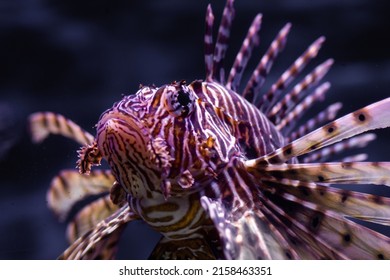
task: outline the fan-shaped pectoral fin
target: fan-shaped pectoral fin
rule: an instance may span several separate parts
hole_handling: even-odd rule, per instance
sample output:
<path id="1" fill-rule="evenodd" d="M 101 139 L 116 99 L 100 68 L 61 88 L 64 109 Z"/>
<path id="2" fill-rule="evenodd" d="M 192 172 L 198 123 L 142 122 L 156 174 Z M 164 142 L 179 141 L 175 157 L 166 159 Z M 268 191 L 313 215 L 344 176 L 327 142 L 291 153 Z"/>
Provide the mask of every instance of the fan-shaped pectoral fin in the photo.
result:
<path id="1" fill-rule="evenodd" d="M 115 181 L 115 179 L 110 171 L 96 170 L 92 171 L 88 176 L 81 174 L 74 170 L 62 170 L 52 181 L 50 187 L 47 193 L 47 199 L 49 207 L 55 214 L 60 221 L 65 221 L 75 204 L 89 196 L 103 194 L 109 192 Z"/>
<path id="2" fill-rule="evenodd" d="M 58 259 L 114 259 L 117 251 L 118 242 L 123 231 L 127 223 L 140 218 L 129 209 L 128 205 L 124 205 L 107 218 L 95 225 L 96 226 L 87 232 L 73 243 Z"/>
<path id="3" fill-rule="evenodd" d="M 41 142 L 51 134 L 60 135 L 70 139 L 82 145 L 92 144 L 94 137 L 89 133 L 83 129 L 78 125 L 69 119 L 59 114 L 51 112 L 38 112 L 29 116 L 29 123 L 30 131 L 33 142 L 37 143 Z"/>

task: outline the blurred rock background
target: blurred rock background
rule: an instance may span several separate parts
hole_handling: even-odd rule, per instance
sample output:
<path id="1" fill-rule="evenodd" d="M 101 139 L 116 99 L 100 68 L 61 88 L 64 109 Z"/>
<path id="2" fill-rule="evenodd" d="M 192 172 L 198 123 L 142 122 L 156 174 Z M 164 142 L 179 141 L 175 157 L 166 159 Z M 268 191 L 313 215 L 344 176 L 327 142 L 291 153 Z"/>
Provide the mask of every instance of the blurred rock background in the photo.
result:
<path id="1" fill-rule="evenodd" d="M 51 179 L 62 169 L 75 167 L 77 145 L 60 137 L 51 137 L 39 146 L 31 144 L 27 130 L 26 116 L 37 111 L 54 111 L 67 116 L 91 132 L 100 115 L 124 94 L 134 93 L 140 84 L 163 84 L 182 79 L 189 81 L 204 77 L 203 48 L 204 15 L 208 1 L 188 1 L 172 0 L 152 1 L 130 0 L 59 1 L 39 0 L 0 0 L 0 233 L 0 259 L 55 259 L 67 246 L 64 236 L 65 225 L 57 222 L 46 206 L 45 194 Z M 344 102 L 343 114 L 389 96 L 390 88 L 390 21 L 386 1 L 355 0 L 351 1 L 321 0 L 266 0 L 260 1 L 236 0 L 236 13 L 227 62 L 232 62 L 252 20 L 257 12 L 263 12 L 261 43 L 254 56 L 258 59 L 281 27 L 287 22 L 293 23 L 287 46 L 275 65 L 269 80 L 274 81 L 318 36 L 325 35 L 327 40 L 316 61 L 308 66 L 308 70 L 331 56 L 337 62 L 326 78 L 333 83 L 329 95 L 329 103 L 340 100 Z M 160 237 L 139 221 L 127 227 L 118 258 L 146 259 Z M 379 139 L 366 149 L 371 155 L 369 160 L 390 160 L 389 144 L 390 133 L 390 129 L 378 132 Z M 225 0 L 211 0 L 218 24 Z M 258 64 L 256 58 L 250 66 Z M 387 193 L 385 187 L 378 192 Z M 385 234 L 387 229 L 379 228 Z"/>

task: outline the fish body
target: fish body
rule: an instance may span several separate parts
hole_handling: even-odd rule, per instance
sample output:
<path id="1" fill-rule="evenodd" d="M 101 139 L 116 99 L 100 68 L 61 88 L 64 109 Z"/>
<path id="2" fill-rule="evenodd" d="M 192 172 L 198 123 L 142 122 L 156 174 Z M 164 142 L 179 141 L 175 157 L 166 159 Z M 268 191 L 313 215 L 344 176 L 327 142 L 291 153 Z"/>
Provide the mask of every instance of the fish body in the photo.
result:
<path id="1" fill-rule="evenodd" d="M 284 48 L 291 25 L 287 23 L 277 34 L 245 85 L 241 86 L 242 75 L 253 50 L 258 43 L 262 16 L 256 16 L 228 75 L 224 73 L 223 63 L 234 15 L 233 0 L 227 0 L 215 45 L 212 34 L 214 17 L 209 4 L 206 13 L 206 28 L 204 37 L 206 78 L 202 80 L 173 82 L 162 86 L 142 86 L 135 94 L 126 96 L 102 114 L 97 124 L 95 137 L 62 116 L 52 113 L 35 113 L 30 119 L 33 138 L 37 143 L 51 133 L 64 135 L 82 144 L 77 164 L 80 174 L 71 171 L 61 174 L 54 179 L 48 194 L 49 205 L 60 218 L 66 217 L 75 201 L 92 194 L 108 193 L 84 208 L 74 217 L 68 228 L 68 235 L 71 245 L 60 258 L 113 258 L 122 232 L 126 224 L 139 218 L 164 236 L 152 253 L 150 258 L 177 259 L 380 259 L 390 258 L 390 238 L 354 222 L 350 218 L 390 226 L 390 198 L 336 188 L 331 184 L 359 184 L 390 185 L 390 162 L 361 162 L 365 155 L 358 155 L 336 162 L 321 162 L 328 156 L 350 148 L 363 147 L 376 137 L 371 133 L 355 136 L 368 131 L 390 126 L 390 97 L 335 120 L 340 103 L 332 104 L 299 128 L 296 124 L 311 105 L 324 99 L 331 84 L 322 81 L 334 61 L 330 59 L 317 66 L 302 79 L 296 82 L 298 76 L 309 62 L 316 56 L 324 41 L 322 36 L 307 48 L 267 91 L 262 93 L 264 82 L 275 60 Z M 103 172 L 94 169 L 104 158 L 111 170 Z M 77 195 L 64 189 L 71 187 Z"/>
<path id="2" fill-rule="evenodd" d="M 233 91 L 227 90 L 219 83 L 195 81 L 187 86 L 184 82 L 167 85 L 157 88 L 143 87 L 135 95 L 127 96 L 103 114 L 97 126 L 97 148 L 110 165 L 117 182 L 125 189 L 131 209 L 153 228 L 169 239 L 186 239 L 190 236 L 204 238 L 203 231 L 209 229 L 211 223 L 207 221 L 207 215 L 200 203 L 201 192 L 213 192 L 216 197 L 220 191 L 220 182 L 228 182 L 230 177 L 225 171 L 243 163 L 249 157 L 264 155 L 282 146 L 284 139 L 273 124 L 258 110 L 250 103 Z M 171 105 L 179 99 L 184 99 L 176 106 Z M 209 188 L 214 185 L 215 191 Z M 252 125 L 259 129 L 251 129 Z M 253 198 L 248 199 L 247 204 Z"/>

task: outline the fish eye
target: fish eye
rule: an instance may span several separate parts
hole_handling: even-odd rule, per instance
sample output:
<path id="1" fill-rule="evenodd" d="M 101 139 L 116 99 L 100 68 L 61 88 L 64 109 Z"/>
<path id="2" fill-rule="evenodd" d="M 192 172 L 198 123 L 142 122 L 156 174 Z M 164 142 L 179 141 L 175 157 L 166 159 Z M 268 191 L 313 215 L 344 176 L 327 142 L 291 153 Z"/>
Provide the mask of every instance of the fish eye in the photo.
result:
<path id="1" fill-rule="evenodd" d="M 165 100 L 164 104 L 167 108 L 168 112 L 175 116 L 184 118 L 190 115 L 194 108 L 195 98 L 193 93 L 190 88 L 183 84 L 173 84 L 166 87 L 164 96 Z"/>

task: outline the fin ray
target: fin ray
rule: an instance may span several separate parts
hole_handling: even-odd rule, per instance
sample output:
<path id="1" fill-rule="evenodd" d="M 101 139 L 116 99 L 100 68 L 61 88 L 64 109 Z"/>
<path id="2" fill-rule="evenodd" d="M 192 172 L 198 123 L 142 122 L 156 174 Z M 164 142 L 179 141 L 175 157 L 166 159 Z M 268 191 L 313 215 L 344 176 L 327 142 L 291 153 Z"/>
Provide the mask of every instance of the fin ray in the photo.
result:
<path id="1" fill-rule="evenodd" d="M 281 178 L 285 178 L 307 182 L 311 182 L 337 184 L 373 184 L 390 186 L 390 162 L 329 162 L 325 163 L 280 164 L 263 166 L 259 164 L 256 169 L 250 168 L 247 170 L 259 178 L 270 176 Z"/>
<path id="2" fill-rule="evenodd" d="M 72 207 L 75 203 L 90 195 L 98 194 L 106 192 L 109 192 L 115 180 L 110 171 L 95 170 L 91 171 L 90 175 L 83 175 L 76 171 L 72 170 L 63 170 L 59 175 L 53 178 L 51 185 L 47 193 L 47 199 L 49 208 L 56 214 L 60 221 L 64 221 Z"/>
<path id="3" fill-rule="evenodd" d="M 246 166 L 254 166 L 259 164 L 276 163 L 283 163 L 293 158 L 319 149 L 327 146 L 370 130 L 388 127 L 390 126 L 390 98 L 388 98 L 372 104 L 338 119 L 300 138 L 269 154 L 259 158 L 248 161 Z"/>
<path id="4" fill-rule="evenodd" d="M 84 130 L 78 125 L 72 121 L 59 114 L 54 113 L 50 112 L 40 112 L 30 115 L 29 118 L 30 132 L 34 143 L 40 143 L 51 134 L 61 135 L 75 141 L 81 145 L 91 144 L 95 138 L 91 134 Z"/>
<path id="5" fill-rule="evenodd" d="M 120 207 L 116 212 L 97 224 L 93 229 L 87 232 L 73 243 L 58 259 L 113 259 L 117 250 L 117 244 L 126 224 L 129 222 L 139 218 L 137 215 L 130 211 L 129 207 L 127 205 Z"/>
<path id="6" fill-rule="evenodd" d="M 77 214 L 68 225 L 67 230 L 67 236 L 69 243 L 72 243 L 80 237 L 90 230 L 100 222 L 112 214 L 119 209 L 118 205 L 113 204 L 110 198 L 110 195 L 106 195 L 94 201 L 87 205 L 77 213 Z"/>

